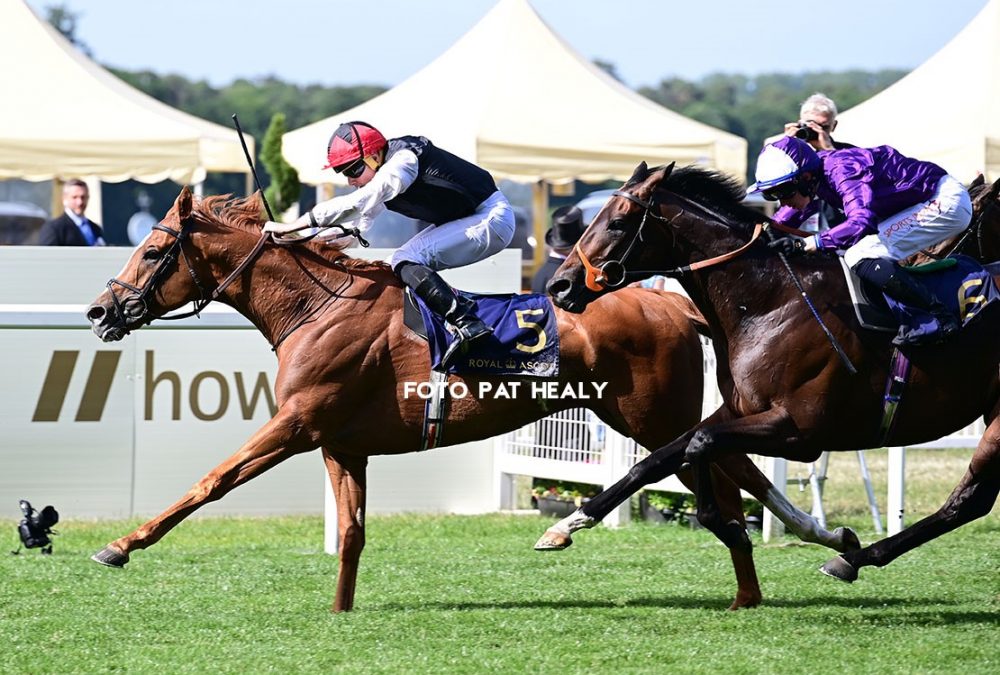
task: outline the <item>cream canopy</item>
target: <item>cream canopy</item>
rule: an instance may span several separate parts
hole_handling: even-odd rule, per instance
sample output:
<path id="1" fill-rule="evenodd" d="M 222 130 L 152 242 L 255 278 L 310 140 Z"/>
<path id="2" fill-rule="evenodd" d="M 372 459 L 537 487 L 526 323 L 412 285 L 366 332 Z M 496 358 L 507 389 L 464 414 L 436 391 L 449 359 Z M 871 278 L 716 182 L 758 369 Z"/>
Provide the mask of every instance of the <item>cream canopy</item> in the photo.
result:
<path id="1" fill-rule="evenodd" d="M 21 178 L 32 180 L 92 176 L 112 183 L 132 178 L 149 183 L 170 179 L 180 182 L 201 182 L 206 171 L 236 172 L 245 173 L 249 171 L 235 131 L 174 109 L 131 87 L 79 52 L 45 21 L 37 17 L 22 0 L 3 0 L 0 11 L 0 91 L 4 91 L 4 105 L 0 107 L 0 179 Z M 249 148 L 253 149 L 253 138 L 247 138 Z"/>
<path id="2" fill-rule="evenodd" d="M 981 12 L 955 37 L 927 61 L 890 87 L 839 116 L 837 138 L 858 145 L 868 147 L 887 144 L 912 157 L 937 163 L 958 179 L 968 182 L 980 171 L 991 181 L 1000 178 L 1000 0 L 991 0 Z"/>
<path id="3" fill-rule="evenodd" d="M 653 165 L 675 161 L 682 164 L 700 163 L 744 179 L 746 166 L 746 140 L 675 113 L 635 93 L 575 52 L 545 24 L 525 0 L 501 0 L 484 18 L 442 55 L 398 86 L 355 108 L 283 135 L 283 154 L 304 182 L 314 184 L 335 182 L 333 171 L 324 170 L 326 145 L 333 130 L 343 121 L 365 120 L 390 137 L 407 134 L 425 135 L 438 145 L 489 170 L 495 178 L 562 183 L 577 179 L 591 182 L 627 179 L 641 160 Z"/>

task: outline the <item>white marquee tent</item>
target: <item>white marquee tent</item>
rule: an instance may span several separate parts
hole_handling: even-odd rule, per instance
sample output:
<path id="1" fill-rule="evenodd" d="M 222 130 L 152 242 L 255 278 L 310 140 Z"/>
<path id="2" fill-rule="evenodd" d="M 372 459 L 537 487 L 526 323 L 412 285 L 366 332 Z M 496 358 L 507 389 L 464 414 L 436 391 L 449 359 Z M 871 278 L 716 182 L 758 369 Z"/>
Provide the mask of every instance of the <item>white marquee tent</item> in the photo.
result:
<path id="1" fill-rule="evenodd" d="M 235 131 L 174 109 L 132 88 L 78 51 L 44 20 L 36 16 L 22 0 L 1 0 L 0 9 L 0 91 L 4 91 L 4 105 L 0 107 L 0 179 L 22 178 L 34 181 L 88 176 L 112 183 L 132 178 L 149 183 L 170 179 L 180 182 L 200 182 L 207 171 L 248 173 L 248 168 Z"/>
<path id="2" fill-rule="evenodd" d="M 960 180 L 968 182 L 980 171 L 991 181 L 1000 178 L 1000 0 L 991 0 L 981 12 L 955 37 L 937 53 L 902 79 L 870 99 L 839 115 L 837 138 L 861 146 L 891 145 L 907 155 L 937 163 Z"/>
<path id="3" fill-rule="evenodd" d="M 499 179 L 564 183 L 576 179 L 592 182 L 627 179 L 641 160 L 653 165 L 670 162 L 702 164 L 744 178 L 746 165 L 746 140 L 682 116 L 641 97 L 578 54 L 548 27 L 525 0 L 502 0 L 477 24 L 441 56 L 398 86 L 355 108 L 288 133 L 283 137 L 283 154 L 305 182 L 313 184 L 335 182 L 333 171 L 323 171 L 326 143 L 339 122 L 359 119 L 369 122 L 389 136 L 415 134 L 429 137 L 435 144 L 482 166 Z"/>

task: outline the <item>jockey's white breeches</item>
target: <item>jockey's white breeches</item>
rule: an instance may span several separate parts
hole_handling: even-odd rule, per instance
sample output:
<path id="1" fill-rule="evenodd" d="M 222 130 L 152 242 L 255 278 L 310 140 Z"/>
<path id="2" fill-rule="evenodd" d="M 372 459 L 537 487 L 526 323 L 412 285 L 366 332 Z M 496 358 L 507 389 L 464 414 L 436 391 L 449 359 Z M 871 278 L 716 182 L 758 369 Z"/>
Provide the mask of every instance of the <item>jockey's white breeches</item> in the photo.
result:
<path id="1" fill-rule="evenodd" d="M 886 258 L 895 261 L 901 260 L 943 241 L 963 231 L 971 223 L 972 211 L 971 201 L 967 191 L 961 183 L 949 174 L 940 179 L 934 194 L 927 200 L 904 210 L 885 219 L 878 225 L 878 233 L 865 236 L 845 251 L 844 260 L 850 267 L 863 259 Z"/>
<path id="2" fill-rule="evenodd" d="M 513 237 L 515 226 L 515 217 L 513 209 L 504 195 L 498 190 L 480 204 L 472 215 L 460 219 L 424 229 L 404 244 L 391 256 L 390 263 L 395 270 L 401 262 L 411 262 L 424 265 L 434 270 L 441 270 L 465 266 L 484 259 L 507 247 Z"/>

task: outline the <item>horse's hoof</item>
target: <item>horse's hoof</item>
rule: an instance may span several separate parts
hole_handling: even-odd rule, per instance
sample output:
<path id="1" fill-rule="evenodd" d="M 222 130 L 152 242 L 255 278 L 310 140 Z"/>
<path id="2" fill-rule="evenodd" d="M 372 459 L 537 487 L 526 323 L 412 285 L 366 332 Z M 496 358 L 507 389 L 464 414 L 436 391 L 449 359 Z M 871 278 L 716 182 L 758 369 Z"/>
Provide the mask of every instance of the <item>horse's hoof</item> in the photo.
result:
<path id="1" fill-rule="evenodd" d="M 842 553 L 860 549 L 861 547 L 860 541 L 857 535 L 851 528 L 839 527 L 833 532 L 841 542 L 841 547 L 838 552 Z"/>
<path id="2" fill-rule="evenodd" d="M 741 609 L 747 609 L 754 608 L 760 605 L 762 601 L 762 596 L 759 589 L 755 592 L 738 592 L 733 602 L 728 609 L 730 611 L 737 611 Z"/>
<path id="3" fill-rule="evenodd" d="M 105 548 L 91 556 L 92 560 L 108 567 L 121 568 L 129 561 L 129 556 L 120 552 L 108 545 Z"/>
<path id="4" fill-rule="evenodd" d="M 858 574 L 857 570 L 854 566 L 841 556 L 836 556 L 825 563 L 820 569 L 822 573 L 827 575 L 849 583 L 854 581 L 858 578 Z"/>
<path id="5" fill-rule="evenodd" d="M 560 533 L 552 530 L 547 530 L 534 546 L 534 550 L 541 551 L 555 551 L 567 549 L 572 543 L 572 539 L 569 535 Z"/>

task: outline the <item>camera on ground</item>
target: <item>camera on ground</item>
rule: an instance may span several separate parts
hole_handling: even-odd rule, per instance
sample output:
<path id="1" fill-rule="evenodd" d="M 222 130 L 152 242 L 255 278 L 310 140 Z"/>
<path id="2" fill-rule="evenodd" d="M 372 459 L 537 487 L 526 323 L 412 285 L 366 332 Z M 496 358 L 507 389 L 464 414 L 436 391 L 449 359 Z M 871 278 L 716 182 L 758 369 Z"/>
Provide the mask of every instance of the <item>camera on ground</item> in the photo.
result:
<path id="1" fill-rule="evenodd" d="M 40 548 L 42 554 L 52 554 L 51 536 L 58 534 L 51 529 L 59 520 L 59 515 L 55 508 L 50 505 L 45 507 L 40 511 L 36 511 L 27 500 L 20 500 L 19 505 L 24 517 L 18 525 L 18 532 L 22 545 L 26 548 Z M 13 551 L 14 555 L 19 552 L 20 546 L 18 551 Z"/>

